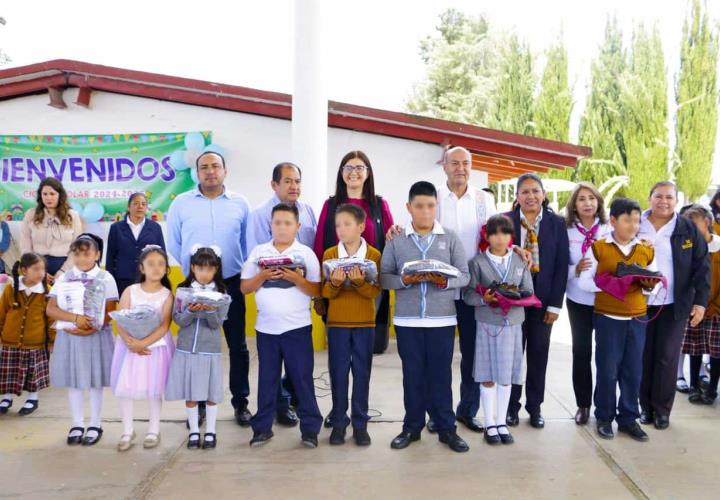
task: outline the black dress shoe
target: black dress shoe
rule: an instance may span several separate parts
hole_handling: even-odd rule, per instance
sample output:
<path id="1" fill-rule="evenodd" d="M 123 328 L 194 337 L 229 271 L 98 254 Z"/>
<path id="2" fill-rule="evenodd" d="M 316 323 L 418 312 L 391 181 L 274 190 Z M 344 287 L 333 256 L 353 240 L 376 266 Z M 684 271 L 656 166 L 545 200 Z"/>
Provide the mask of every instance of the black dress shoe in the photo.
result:
<path id="1" fill-rule="evenodd" d="M 212 449 L 216 448 L 217 440 L 216 434 L 214 433 L 205 433 L 202 446 L 202 449 Z M 208 436 L 212 436 L 212 439 L 208 441 L 207 438 Z"/>
<path id="2" fill-rule="evenodd" d="M 3 399 L 0 403 L 6 403 L 2 405 L 4 406 L 0 406 L 0 414 L 6 414 L 8 411 L 11 406 L 12 408 L 13 401 L 9 399 Z"/>
<path id="3" fill-rule="evenodd" d="M 85 435 L 82 440 L 82 446 L 90 446 L 94 445 L 99 442 L 103 434 L 103 429 L 99 427 L 88 427 Z M 97 435 L 93 437 L 88 436 L 87 433 L 91 431 L 95 431 Z"/>
<path id="4" fill-rule="evenodd" d="M 615 274 L 615 276 L 619 277 L 632 276 L 639 276 L 645 278 L 658 278 L 662 277 L 662 273 L 658 271 L 652 271 L 648 269 L 637 264 L 626 264 L 623 262 L 618 262 Z"/>
<path id="5" fill-rule="evenodd" d="M 601 438 L 609 440 L 614 438 L 614 433 L 612 427 L 612 423 L 604 421 L 598 420 L 596 425 L 597 433 Z"/>
<path id="6" fill-rule="evenodd" d="M 27 400 L 25 404 L 21 408 L 18 412 L 19 416 L 24 416 L 28 415 L 32 413 L 38 408 L 38 404 L 39 404 L 37 400 Z M 27 405 L 32 405 L 28 407 Z"/>
<path id="7" fill-rule="evenodd" d="M 414 433 L 403 431 L 391 441 L 391 449 L 403 449 L 408 447 L 412 442 L 419 441 L 421 437 L 420 433 Z"/>
<path id="8" fill-rule="evenodd" d="M 640 417 L 639 422 L 644 425 L 650 425 L 654 423 L 654 416 L 652 411 L 642 411 Z"/>
<path id="9" fill-rule="evenodd" d="M 85 429 L 81 427 L 72 427 L 68 433 L 67 442 L 68 445 L 77 445 L 82 443 L 83 436 Z M 75 431 L 80 431 L 81 434 L 77 436 L 70 436 Z"/>
<path id="10" fill-rule="evenodd" d="M 500 434 L 489 435 L 488 432 L 489 430 L 498 428 L 496 427 L 498 426 L 490 426 L 485 428 L 484 435 L 484 440 L 490 445 L 496 445 L 501 444 L 502 441 L 499 435 Z"/>
<path id="11" fill-rule="evenodd" d="M 267 444 L 271 440 L 274 435 L 275 434 L 271 431 L 264 433 L 255 433 L 249 443 L 250 447 L 258 447 Z"/>
<path id="12" fill-rule="evenodd" d="M 234 412 L 236 423 L 242 427 L 249 427 L 251 423 L 252 415 L 247 408 L 237 408 Z"/>
<path id="13" fill-rule="evenodd" d="M 502 433 L 498 432 L 500 438 L 503 445 L 507 445 L 512 444 L 514 443 L 514 439 L 512 435 L 508 432 L 506 433 Z M 501 428 L 505 428 L 505 430 L 508 430 L 506 425 L 500 425 L 496 427 L 498 428 L 498 430 Z"/>
<path id="14" fill-rule="evenodd" d="M 576 425 L 584 425 L 588 422 L 590 414 L 590 408 L 578 408 L 574 418 Z"/>
<path id="15" fill-rule="evenodd" d="M 297 414 L 290 408 L 285 409 L 285 410 L 277 412 L 276 416 L 278 424 L 279 424 L 285 427 L 294 427 L 298 425 L 299 421 Z"/>
<path id="16" fill-rule="evenodd" d="M 452 451 L 460 453 L 469 451 L 469 447 L 465 441 L 454 431 L 447 431 L 439 434 L 439 441 L 442 443 L 447 444 Z"/>
<path id="17" fill-rule="evenodd" d="M 633 422 L 628 425 L 618 426 L 618 432 L 626 434 L 636 441 L 644 442 L 649 440 L 649 436 L 645 433 L 637 422 Z"/>
<path id="18" fill-rule="evenodd" d="M 714 405 L 715 401 L 717 397 L 717 393 L 715 392 L 711 392 L 707 390 L 703 392 L 702 397 L 702 403 L 705 405 Z"/>
<path id="19" fill-rule="evenodd" d="M 331 418 L 331 414 L 328 414 L 324 421 L 324 428 L 331 428 L 332 426 Z"/>
<path id="20" fill-rule="evenodd" d="M 311 434 L 307 433 L 309 434 L 303 434 L 301 438 L 302 444 L 308 448 L 317 448 L 318 446 L 318 441 L 317 434 Z"/>
<path id="21" fill-rule="evenodd" d="M 328 442 L 332 445 L 341 445 L 345 444 L 346 428 L 342 427 L 334 427 L 332 431 Z"/>
<path id="22" fill-rule="evenodd" d="M 508 411 L 506 418 L 506 422 L 507 426 L 514 427 L 519 425 L 519 416 L 517 411 Z"/>
<path id="23" fill-rule="evenodd" d="M 536 413 L 538 414 L 531 414 L 530 417 L 530 424 L 533 428 L 540 429 L 544 428 L 545 424 L 545 421 L 543 417 L 540 413 Z"/>
<path id="24" fill-rule="evenodd" d="M 427 431 L 432 434 L 433 434 L 437 433 L 437 429 L 435 423 L 432 419 L 429 419 L 426 425 Z"/>
<path id="25" fill-rule="evenodd" d="M 371 439 L 368 433 L 366 428 L 353 428 L 353 437 L 357 446 L 369 446 L 371 443 Z"/>
<path id="26" fill-rule="evenodd" d="M 663 430 L 668 428 L 670 424 L 669 416 L 665 415 L 655 415 L 654 420 L 654 424 L 655 428 L 659 430 Z"/>
<path id="27" fill-rule="evenodd" d="M 485 430 L 482 425 L 478 419 L 470 417 L 457 417 L 456 420 L 461 423 L 467 428 L 472 431 L 477 433 L 481 433 Z"/>
<path id="28" fill-rule="evenodd" d="M 189 436 L 187 444 L 187 449 L 199 449 L 200 447 L 200 434 L 198 433 L 190 433 Z"/>

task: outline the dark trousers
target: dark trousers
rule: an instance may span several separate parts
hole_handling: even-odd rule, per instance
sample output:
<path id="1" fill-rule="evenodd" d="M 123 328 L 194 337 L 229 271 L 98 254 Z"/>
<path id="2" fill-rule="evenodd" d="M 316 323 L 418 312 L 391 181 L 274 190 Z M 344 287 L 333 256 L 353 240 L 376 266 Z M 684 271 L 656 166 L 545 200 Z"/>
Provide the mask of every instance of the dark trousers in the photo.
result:
<path id="1" fill-rule="evenodd" d="M 303 434 L 318 434 L 322 424 L 322 419 L 315 396 L 313 375 L 314 361 L 312 338 L 312 326 L 308 326 L 274 335 L 257 332 L 258 370 L 258 411 L 251 421 L 254 433 L 265 433 L 271 430 L 277 407 L 277 389 L 280 382 L 283 362 L 294 385 L 299 403 L 297 412 L 300 422 L 300 429 Z"/>
<path id="2" fill-rule="evenodd" d="M 529 414 L 540 413 L 541 405 L 544 400 L 545 382 L 550 344 L 552 325 L 546 324 L 543 320 L 546 310 L 545 308 L 525 308 L 525 320 L 522 326 L 523 340 L 523 347 L 525 351 L 527 368 L 526 375 L 526 401 L 525 407 Z M 513 384 L 510 397 L 509 411 L 518 412 L 521 407 L 520 400 L 524 386 Z"/>
<path id="3" fill-rule="evenodd" d="M 223 328 L 229 352 L 229 385 L 232 396 L 231 403 L 235 409 L 243 409 L 247 408 L 250 390 L 249 385 L 249 353 L 246 342 L 245 329 L 245 303 L 244 296 L 240 290 L 240 275 L 238 274 L 224 280 L 228 293 L 232 299 L 229 309 L 227 318 L 223 324 Z"/>
<path id="4" fill-rule="evenodd" d="M 572 375 L 576 404 L 580 408 L 590 408 L 593 394 L 592 363 L 593 317 L 593 305 L 579 304 L 567 298 L 566 302 L 572 334 Z"/>
<path id="5" fill-rule="evenodd" d="M 297 399 L 293 385 L 287 373 L 287 367 L 285 373 L 280 382 L 277 393 L 277 413 L 285 412 L 290 409 L 290 407 L 297 404 Z"/>
<path id="6" fill-rule="evenodd" d="M 463 300 L 455 300 L 457 315 L 459 338 L 459 345 L 461 353 L 460 372 L 461 376 L 460 393 L 460 399 L 456 411 L 457 417 L 475 417 L 479 409 L 480 399 L 480 384 L 474 380 L 473 373 L 475 354 L 476 332 L 475 308 L 466 304 Z"/>
<path id="7" fill-rule="evenodd" d="M 127 279 L 117 278 L 116 283 L 118 290 L 119 297 L 122 297 L 124 290 L 137 282 L 137 280 L 133 279 Z"/>
<path id="8" fill-rule="evenodd" d="M 595 313 L 594 320 L 596 348 L 595 355 L 597 378 L 595 394 L 595 416 L 598 421 L 611 422 L 616 419 L 619 426 L 626 426 L 635 422 L 640 415 L 638 401 L 642 371 L 642 359 L 646 333 L 646 324 L 634 319 L 630 320 L 617 320 Z M 616 396 L 618 385 L 620 390 L 619 401 Z M 639 319 L 645 321 L 645 317 Z"/>
<path id="9" fill-rule="evenodd" d="M 58 257 L 48 255 L 44 256 L 47 263 L 47 275 L 55 275 L 60 269 L 63 265 L 67 259 L 66 257 Z"/>
<path id="10" fill-rule="evenodd" d="M 674 306 L 670 304 L 663 307 L 658 316 L 647 325 L 647 331 L 643 357 L 643 369 L 640 393 L 640 404 L 644 411 L 664 416 L 669 416 L 673 405 L 676 389 L 677 368 L 681 349 L 688 318 L 674 319 Z M 648 308 L 648 317 L 653 318 L 658 314 L 659 307 L 653 306 Z"/>
<path id="11" fill-rule="evenodd" d="M 452 362 L 455 326 L 429 328 L 396 326 L 397 345 L 402 364 L 405 415 L 403 427 L 403 432 L 419 433 L 425 425 L 425 412 L 428 411 L 439 432 L 452 431 L 456 429 L 452 401 Z"/>
<path id="12" fill-rule="evenodd" d="M 328 332 L 328 354 L 333 406 L 330 416 L 332 426 L 345 428 L 351 423 L 354 428 L 366 428 L 369 419 L 368 410 L 369 389 L 375 333 L 375 327 L 363 328 L 345 328 L 329 327 Z M 350 370 L 353 378 L 352 393 L 352 421 L 347 417 L 348 403 L 348 388 Z"/>

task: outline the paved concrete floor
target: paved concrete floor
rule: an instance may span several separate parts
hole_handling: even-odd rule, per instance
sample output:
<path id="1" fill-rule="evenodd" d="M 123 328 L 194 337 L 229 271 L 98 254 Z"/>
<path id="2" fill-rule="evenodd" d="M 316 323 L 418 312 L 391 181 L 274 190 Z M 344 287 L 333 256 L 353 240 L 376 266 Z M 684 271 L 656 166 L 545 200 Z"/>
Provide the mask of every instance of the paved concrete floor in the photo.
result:
<path id="1" fill-rule="evenodd" d="M 456 454 L 437 442 L 437 438 L 424 432 L 421 441 L 402 451 L 391 450 L 388 443 L 400 431 L 403 414 L 400 363 L 393 342 L 387 354 L 375 357 L 371 390 L 371 405 L 376 416 L 368 427 L 374 443 L 368 448 L 357 448 L 351 441 L 339 448 L 327 445 L 328 431 L 323 431 L 318 450 L 303 449 L 298 429 L 275 428 L 276 437 L 265 447 L 253 450 L 247 445 L 252 431 L 235 426 L 229 403 L 221 405 L 217 450 L 187 451 L 183 404 L 178 402 L 164 404 L 161 445 L 156 450 L 144 450 L 140 445 L 121 455 L 114 447 L 121 432 L 117 405 L 111 393 L 106 391 L 103 440 L 93 448 L 70 448 L 63 443 L 69 424 L 65 390 L 51 389 L 42 392 L 39 411 L 28 417 L 18 417 L 15 412 L 23 400 L 0 420 L 0 497 L 49 499 L 54 498 L 244 498 L 374 498 L 554 498 L 716 498 L 720 480 L 720 410 L 716 407 L 694 407 L 679 394 L 669 431 L 648 430 L 651 441 L 642 445 L 620 435 L 610 442 L 597 439 L 592 426 L 578 428 L 572 420 L 575 407 L 570 376 L 571 356 L 567 324 L 564 318 L 554 333 L 544 411 L 547 421 L 545 430 L 533 430 L 524 419 L 513 432 L 517 442 L 512 446 L 492 448 L 485 444 L 481 435 L 459 429 L 472 448 L 468 454 Z M 316 353 L 317 396 L 323 413 L 329 410 L 330 402 L 326 370 L 327 353 Z M 141 438 L 146 428 L 146 407 L 140 402 L 136 410 L 136 429 Z M 257 359 L 253 352 L 251 387 L 256 388 Z M 454 374 L 458 374 L 459 354 L 456 347 Z M 457 397 L 458 377 L 454 382 Z"/>

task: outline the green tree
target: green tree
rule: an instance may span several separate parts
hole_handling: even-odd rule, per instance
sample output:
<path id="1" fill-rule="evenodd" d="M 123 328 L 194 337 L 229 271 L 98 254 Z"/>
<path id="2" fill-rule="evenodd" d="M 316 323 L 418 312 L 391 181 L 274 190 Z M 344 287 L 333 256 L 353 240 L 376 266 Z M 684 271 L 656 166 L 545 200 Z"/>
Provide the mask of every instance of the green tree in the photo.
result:
<path id="1" fill-rule="evenodd" d="M 437 34 L 422 41 L 420 45 L 420 55 L 427 68 L 427 79 L 413 89 L 413 94 L 406 104 L 406 109 L 410 112 L 449 120 L 482 125 L 490 104 L 490 97 L 498 62 L 498 45 L 495 38 L 490 34 L 487 20 L 483 17 L 471 17 L 450 8 L 440 16 L 440 24 L 436 27 Z"/>
<path id="2" fill-rule="evenodd" d="M 660 35 L 657 27 L 649 34 L 641 24 L 634 33 L 629 64 L 620 81 L 620 115 L 623 125 L 623 142 L 625 149 L 627 184 L 624 190 L 625 195 L 639 201 L 644 207 L 647 203 L 649 190 L 655 182 L 668 179 L 668 135 L 667 120 L 668 116 L 666 71 Z"/>
<path id="3" fill-rule="evenodd" d="M 707 12 L 703 8 L 699 0 L 694 0 L 691 7 L 691 12 L 684 22 L 680 69 L 676 84 L 677 113 L 675 119 L 676 144 L 673 167 L 679 187 L 689 199 L 694 200 L 705 193 L 710 180 L 716 138 L 718 114 L 717 66 L 718 62 L 718 35 L 711 27 Z"/>
<path id="4" fill-rule="evenodd" d="M 535 135 L 535 125 L 533 121 L 533 109 L 534 91 L 536 83 L 533 71 L 533 59 L 529 46 L 518 39 L 517 35 L 511 34 L 502 46 L 501 53 L 501 59 L 492 94 L 492 99 L 486 123 L 490 127 L 505 131 L 529 135 Z"/>
<path id="5" fill-rule="evenodd" d="M 568 77 L 568 59 L 567 52 L 560 36 L 556 42 L 546 52 L 547 61 L 540 82 L 540 90 L 534 105 L 534 113 L 535 135 L 543 138 L 565 142 L 569 141 L 570 118 L 573 106 L 572 93 Z M 571 180 L 575 177 L 575 169 L 559 169 L 549 171 L 544 177 Z M 562 205 L 566 197 L 559 200 Z"/>

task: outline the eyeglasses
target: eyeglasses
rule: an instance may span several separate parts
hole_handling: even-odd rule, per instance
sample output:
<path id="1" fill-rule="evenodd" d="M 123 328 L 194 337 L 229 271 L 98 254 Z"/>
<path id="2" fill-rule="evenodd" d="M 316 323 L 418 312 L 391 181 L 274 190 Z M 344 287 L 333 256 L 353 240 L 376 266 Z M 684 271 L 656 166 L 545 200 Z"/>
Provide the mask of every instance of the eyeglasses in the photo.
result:
<path id="1" fill-rule="evenodd" d="M 346 165 L 342 167 L 342 169 L 344 173 L 350 173 L 354 172 L 361 173 L 367 170 L 367 166 L 363 165 Z"/>

